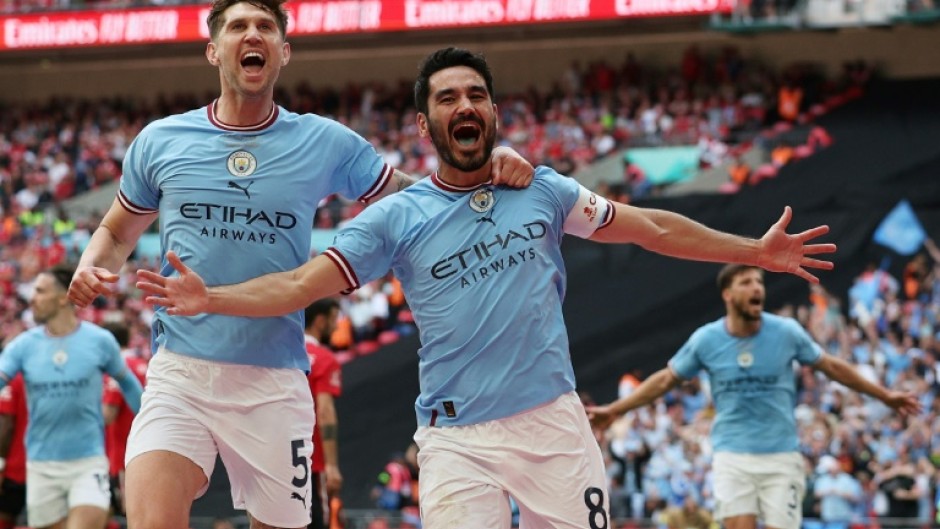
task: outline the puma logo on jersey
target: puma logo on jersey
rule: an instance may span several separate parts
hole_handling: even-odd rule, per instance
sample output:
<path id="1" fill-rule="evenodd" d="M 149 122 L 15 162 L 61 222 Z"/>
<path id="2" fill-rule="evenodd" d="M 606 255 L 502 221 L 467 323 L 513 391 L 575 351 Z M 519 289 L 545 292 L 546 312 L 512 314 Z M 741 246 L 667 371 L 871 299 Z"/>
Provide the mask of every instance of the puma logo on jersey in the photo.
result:
<path id="1" fill-rule="evenodd" d="M 495 223 L 492 218 L 492 215 L 488 216 L 485 216 L 480 218 L 476 220 L 476 223 L 487 222 L 491 223 L 495 227 Z"/>
<path id="2" fill-rule="evenodd" d="M 248 190 L 254 181 L 249 182 L 247 186 L 243 187 L 237 183 L 233 181 L 228 181 L 228 188 L 235 188 L 240 190 L 245 193 L 247 198 L 251 199 L 251 196 Z"/>
<path id="3" fill-rule="evenodd" d="M 306 498 L 305 496 L 301 496 L 299 493 L 295 492 L 291 492 L 291 496 L 290 497 L 291 499 L 295 499 L 302 502 L 303 505 L 306 510 Z"/>

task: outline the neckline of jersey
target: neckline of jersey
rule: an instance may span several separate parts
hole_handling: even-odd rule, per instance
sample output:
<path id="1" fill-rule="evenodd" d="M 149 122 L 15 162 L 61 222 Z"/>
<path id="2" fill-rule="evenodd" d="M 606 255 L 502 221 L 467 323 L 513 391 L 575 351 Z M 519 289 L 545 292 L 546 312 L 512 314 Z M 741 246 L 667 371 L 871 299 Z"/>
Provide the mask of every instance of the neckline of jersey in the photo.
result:
<path id="1" fill-rule="evenodd" d="M 267 117 L 260 122 L 256 124 L 244 126 L 233 125 L 225 123 L 216 117 L 218 98 L 207 106 L 208 119 L 212 125 L 223 130 L 239 132 L 251 132 L 263 130 L 270 126 L 276 121 L 279 114 L 279 109 L 277 105 L 272 102 L 272 107 L 270 112 Z"/>
<path id="2" fill-rule="evenodd" d="M 470 186 L 457 186 L 446 182 L 441 179 L 437 171 L 431 174 L 431 180 L 433 184 L 444 191 L 456 193 L 463 193 L 470 192 L 485 186 L 491 185 L 493 181 L 488 180 L 484 182 Z"/>

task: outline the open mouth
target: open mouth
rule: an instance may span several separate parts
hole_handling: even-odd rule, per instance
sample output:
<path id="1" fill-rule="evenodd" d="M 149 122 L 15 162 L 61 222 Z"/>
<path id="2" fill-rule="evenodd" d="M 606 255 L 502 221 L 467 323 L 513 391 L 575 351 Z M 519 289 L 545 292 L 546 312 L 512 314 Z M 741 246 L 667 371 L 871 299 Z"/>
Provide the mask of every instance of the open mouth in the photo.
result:
<path id="1" fill-rule="evenodd" d="M 759 307 L 763 306 L 763 298 L 759 297 L 753 297 L 748 300 L 748 302 L 749 306 L 754 307 Z"/>
<path id="2" fill-rule="evenodd" d="M 453 128 L 452 135 L 455 141 L 462 146 L 469 147 L 476 143 L 480 137 L 482 132 L 481 128 L 476 122 L 470 121 L 466 121 L 459 124 Z"/>
<path id="3" fill-rule="evenodd" d="M 240 64 L 248 73 L 259 73 L 263 68 L 266 62 L 265 58 L 261 53 L 254 51 L 248 51 L 241 58 Z"/>

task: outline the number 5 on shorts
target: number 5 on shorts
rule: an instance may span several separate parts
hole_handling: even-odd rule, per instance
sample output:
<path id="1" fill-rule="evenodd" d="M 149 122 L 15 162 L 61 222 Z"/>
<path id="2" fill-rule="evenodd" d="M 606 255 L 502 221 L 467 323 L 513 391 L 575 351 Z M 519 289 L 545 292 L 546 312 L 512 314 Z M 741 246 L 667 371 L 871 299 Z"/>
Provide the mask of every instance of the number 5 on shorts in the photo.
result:
<path id="1" fill-rule="evenodd" d="M 302 477 L 298 477 L 295 475 L 292 480 L 292 485 L 297 488 L 304 488 L 306 485 L 309 478 L 309 473 L 308 460 L 304 455 L 300 454 L 300 450 L 305 446 L 305 439 L 291 440 L 292 456 L 292 465 L 295 467 L 300 467 L 303 473 Z"/>

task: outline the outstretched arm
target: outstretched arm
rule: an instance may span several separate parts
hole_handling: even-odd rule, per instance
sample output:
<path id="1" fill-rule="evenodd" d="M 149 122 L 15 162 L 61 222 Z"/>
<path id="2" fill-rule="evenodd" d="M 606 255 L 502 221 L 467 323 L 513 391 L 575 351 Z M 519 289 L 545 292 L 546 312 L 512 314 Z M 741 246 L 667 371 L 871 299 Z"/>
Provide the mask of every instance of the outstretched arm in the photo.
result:
<path id="1" fill-rule="evenodd" d="M 167 307 L 167 313 L 176 316 L 190 316 L 202 313 L 215 313 L 235 316 L 258 317 L 269 317 L 282 315 L 302 309 L 317 299 L 338 293 L 347 288 L 346 279 L 338 268 L 329 258 L 322 254 L 293 270 L 264 275 L 239 284 L 207 287 L 200 276 L 184 264 L 175 252 L 169 251 L 166 258 L 178 273 L 176 277 L 164 277 L 159 274 L 139 269 L 137 287 L 147 293 L 146 302 Z"/>
<path id="2" fill-rule="evenodd" d="M 792 216 L 792 209 L 787 205 L 781 217 L 765 234 L 761 239 L 751 239 L 714 230 L 681 215 L 663 210 L 641 208 L 615 203 L 610 203 L 616 208 L 614 220 L 607 226 L 596 231 L 591 239 L 598 242 L 617 243 L 635 243 L 650 251 L 669 256 L 692 260 L 716 262 L 730 262 L 754 265 L 776 272 L 789 272 L 816 284 L 819 279 L 805 269 L 810 268 L 829 270 L 833 268 L 832 262 L 816 259 L 808 256 L 835 252 L 836 244 L 806 244 L 811 240 L 829 232 L 828 226 L 820 226 L 795 234 L 785 233 Z"/>
<path id="3" fill-rule="evenodd" d="M 617 418 L 629 411 L 648 404 L 680 384 L 681 380 L 669 366 L 658 371 L 642 382 L 630 395 L 607 405 L 586 408 L 589 419 L 594 427 L 605 429 Z"/>
<path id="4" fill-rule="evenodd" d="M 921 406 L 916 396 L 912 393 L 889 390 L 864 378 L 853 365 L 838 357 L 830 355 L 823 355 L 817 363 L 811 367 L 822 372 L 829 378 L 846 386 L 853 390 L 863 393 L 876 398 L 895 410 L 903 416 L 908 415 L 915 415 L 921 411 Z"/>

